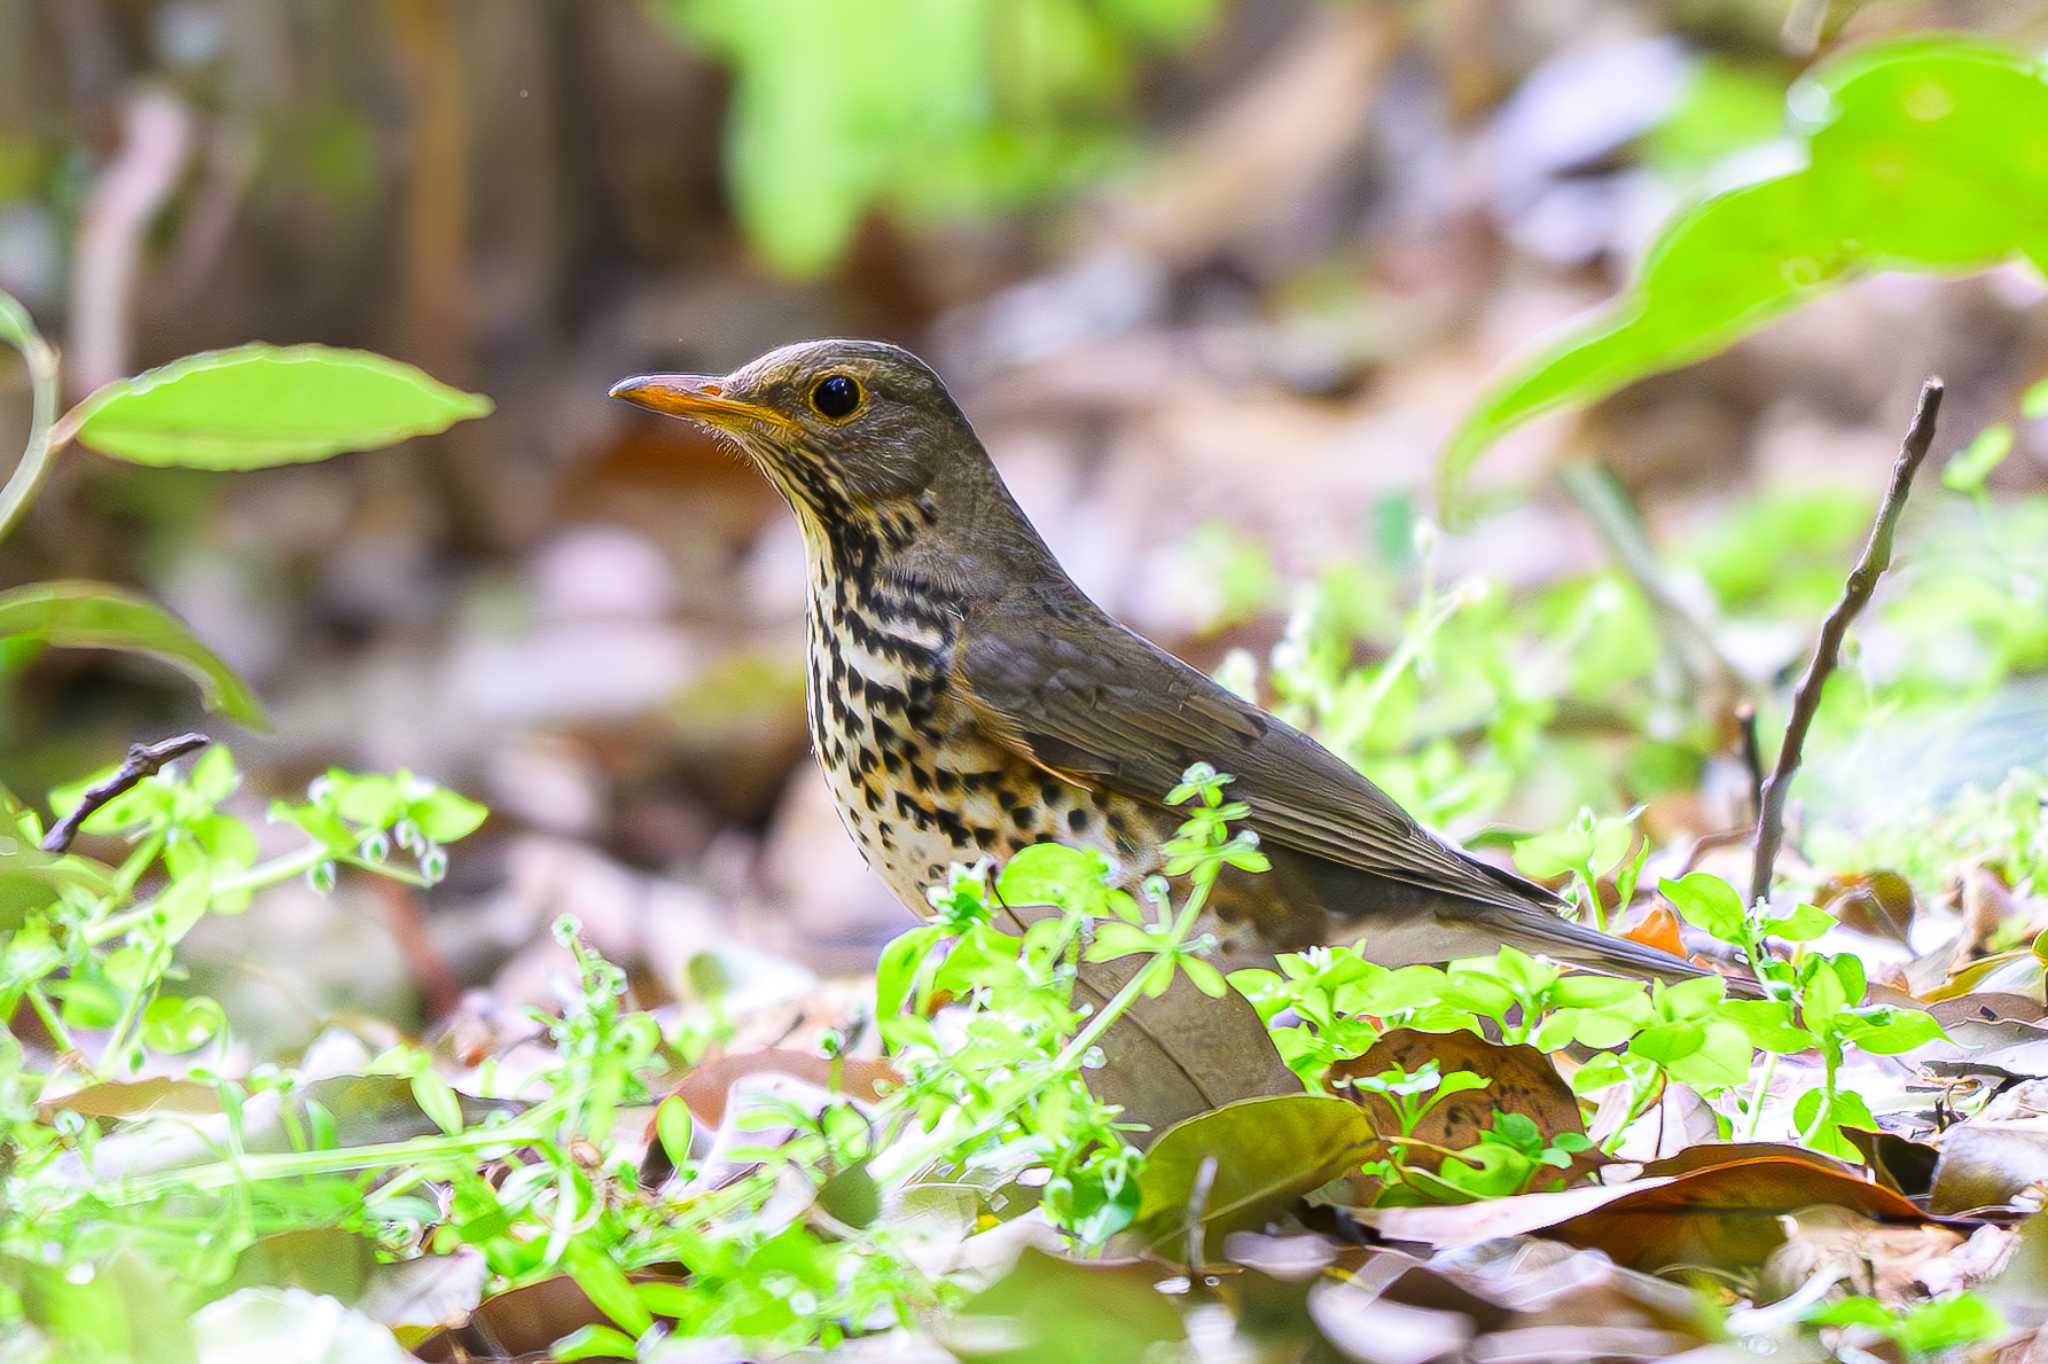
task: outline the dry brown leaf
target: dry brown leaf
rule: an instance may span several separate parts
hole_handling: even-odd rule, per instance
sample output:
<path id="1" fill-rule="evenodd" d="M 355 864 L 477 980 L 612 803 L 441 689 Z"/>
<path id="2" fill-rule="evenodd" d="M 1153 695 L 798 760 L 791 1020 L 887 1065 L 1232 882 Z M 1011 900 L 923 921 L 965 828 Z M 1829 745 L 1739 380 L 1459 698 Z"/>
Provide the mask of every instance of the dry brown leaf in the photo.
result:
<path id="1" fill-rule="evenodd" d="M 1253 1005 L 1232 989 L 1219 998 L 1208 997 L 1179 974 L 1164 994 L 1157 998 L 1141 998 L 1102 1038 L 1104 1064 L 1083 1074 L 1089 1089 L 1100 1101 L 1121 1107 L 1121 1121 L 1143 1124 L 1146 1131 L 1127 1134 L 1132 1144 L 1143 1150 L 1177 1122 L 1240 1100 L 1302 1093 L 1302 1082 L 1283 1062 Z M 1136 956 L 1080 966 L 1075 991 L 1075 1001 L 1089 1000 L 1100 1010 L 1148 959 Z M 1024 907 L 1004 910 L 1005 927 L 1021 933 L 1031 920 L 1053 911 Z"/>
<path id="2" fill-rule="evenodd" d="M 1844 926 L 1874 936 L 1909 946 L 1910 927 L 1915 909 L 1915 899 L 1910 883 L 1897 872 L 1880 869 L 1861 874 L 1838 876 L 1823 883 L 1816 895 L 1816 902 Z"/>
<path id="3" fill-rule="evenodd" d="M 701 1064 L 685 1075 L 673 1093 L 687 1104 L 700 1127 L 716 1130 L 724 1120 L 729 1091 L 735 1082 L 754 1075 L 771 1074 L 786 1075 L 822 1089 L 872 1102 L 881 1096 L 883 1086 L 900 1086 L 901 1079 L 886 1059 L 847 1057 L 835 1061 L 810 1053 L 780 1048 L 719 1057 Z"/>
<path id="4" fill-rule="evenodd" d="M 1534 1120 L 1547 1141 L 1565 1132 L 1586 1134 L 1577 1101 L 1547 1055 L 1528 1045 L 1501 1046 L 1467 1032 L 1434 1033 L 1402 1028 L 1386 1034 L 1362 1056 L 1332 1065 L 1328 1081 L 1332 1089 L 1362 1104 L 1375 1129 L 1383 1134 L 1399 1132 L 1397 1115 L 1384 1097 L 1350 1088 L 1342 1082 L 1399 1067 L 1413 1073 L 1433 1059 L 1444 1074 L 1468 1070 L 1491 1080 L 1486 1088 L 1451 1095 L 1428 1113 L 1412 1135 L 1420 1141 L 1457 1151 L 1475 1144 L 1491 1126 L 1494 1109 L 1521 1114 Z M 1432 1171 L 1439 1169 L 1443 1155 L 1419 1145 L 1402 1153 L 1402 1162 Z M 1569 1175 L 1574 1179 L 1606 1162 L 1596 1151 L 1581 1155 Z"/>
<path id="5" fill-rule="evenodd" d="M 1822 1278 L 1827 1285 L 1847 1283 L 1849 1292 L 1874 1296 L 1894 1308 L 1919 1295 L 1918 1276 L 1924 1268 L 1961 1247 L 1965 1238 L 1956 1231 L 1933 1225 L 1886 1225 L 1839 1206 L 1820 1205 L 1787 1216 L 1787 1239 L 1765 1259 L 1759 1285 L 1759 1302 L 1774 1302 Z"/>
<path id="6" fill-rule="evenodd" d="M 1850 1167 L 1796 1148 L 1751 1144 L 1695 1148 L 1682 1156 L 1646 1167 L 1644 1177 L 1628 1184 L 1525 1195 L 1454 1207 L 1357 1210 L 1352 1215 L 1390 1239 L 1454 1247 L 1511 1235 L 1535 1233 L 1605 1251 L 1619 1263 L 1651 1273 L 1674 1265 L 1756 1266 L 1785 1239 L 1782 1216 L 1818 1204 L 1832 1204 L 1880 1218 L 1918 1225 L 1927 1219 L 1909 1200 L 1852 1172 Z"/>
<path id="7" fill-rule="evenodd" d="M 503 1292 L 482 1302 L 459 1326 L 436 1328 L 412 1346 L 413 1353 L 429 1364 L 450 1364 L 454 1361 L 490 1361 L 551 1357 L 550 1348 L 557 1340 L 585 1326 L 610 1324 L 609 1320 L 569 1275 L 564 1274 Z M 628 1276 L 635 1282 L 679 1282 L 673 1274 L 638 1273 Z"/>

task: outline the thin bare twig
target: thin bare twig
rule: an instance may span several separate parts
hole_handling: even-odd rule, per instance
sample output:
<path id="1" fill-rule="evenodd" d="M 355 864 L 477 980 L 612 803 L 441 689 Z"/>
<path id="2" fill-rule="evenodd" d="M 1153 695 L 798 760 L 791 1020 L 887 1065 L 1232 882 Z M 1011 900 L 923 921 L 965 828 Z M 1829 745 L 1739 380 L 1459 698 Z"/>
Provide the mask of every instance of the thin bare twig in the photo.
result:
<path id="1" fill-rule="evenodd" d="M 77 806 L 48 831 L 40 846 L 45 853 L 60 854 L 68 850 L 83 823 L 96 812 L 171 762 L 210 744 L 208 735 L 188 733 L 158 743 L 131 745 L 120 769 L 106 780 L 87 790 Z"/>
<path id="2" fill-rule="evenodd" d="M 1740 732 L 1742 757 L 1749 780 L 1750 814 L 1752 819 L 1761 816 L 1765 778 L 1758 734 L 1757 712 L 1754 705 L 1746 701 L 1737 705 L 1734 713 Z"/>
<path id="3" fill-rule="evenodd" d="M 1890 565 L 1896 527 L 1913 479 L 1932 442 L 1945 387 L 1939 377 L 1930 377 L 1922 387 L 1914 416 L 1893 468 L 1890 483 L 1858 563 L 1848 576 L 1841 599 L 1825 619 L 1816 648 L 1797 689 L 1774 770 L 1762 786 L 1749 900 L 1753 903 L 1766 897 L 1783 836 L 1783 820 L 1788 788 L 1802 758 L 1804 743 L 1817 710 L 1825 683 L 1838 664 L 1841 645 L 1851 622 L 1869 601 L 1880 576 Z"/>

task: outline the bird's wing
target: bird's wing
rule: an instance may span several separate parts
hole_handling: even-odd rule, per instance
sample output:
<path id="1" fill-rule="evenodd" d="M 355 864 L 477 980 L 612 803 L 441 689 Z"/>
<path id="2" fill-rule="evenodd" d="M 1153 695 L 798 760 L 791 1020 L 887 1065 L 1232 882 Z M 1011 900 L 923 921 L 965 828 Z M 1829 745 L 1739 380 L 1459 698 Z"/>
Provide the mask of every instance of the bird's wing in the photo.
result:
<path id="1" fill-rule="evenodd" d="M 951 680 L 987 731 L 1042 768 L 1067 780 L 1103 786 L 1157 806 L 1191 763 L 1205 760 L 1236 779 L 1228 794 L 1251 807 L 1247 823 L 1265 841 L 1399 882 L 1471 901 L 1521 909 L 1552 902 L 1544 890 L 1470 858 L 1424 830 L 1393 800 L 1353 768 L 1303 734 L 1104 616 L 1091 605 L 1040 602 L 996 607 L 955 648 Z"/>

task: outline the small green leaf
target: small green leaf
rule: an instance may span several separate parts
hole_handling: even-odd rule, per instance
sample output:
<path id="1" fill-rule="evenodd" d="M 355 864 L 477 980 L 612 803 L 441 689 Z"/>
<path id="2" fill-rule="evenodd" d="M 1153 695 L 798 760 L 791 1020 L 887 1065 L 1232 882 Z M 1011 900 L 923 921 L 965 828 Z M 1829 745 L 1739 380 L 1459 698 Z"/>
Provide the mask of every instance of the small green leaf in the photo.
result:
<path id="1" fill-rule="evenodd" d="M 1109 866 L 1102 854 L 1091 849 L 1079 849 L 1052 843 L 1039 843 L 1018 851 L 1002 868 L 996 879 L 996 889 L 1003 902 L 1012 906 L 1053 905 L 1069 912 L 1098 916 L 1106 913 L 1109 888 Z"/>
<path id="2" fill-rule="evenodd" d="M 410 1085 L 412 1096 L 422 1111 L 448 1136 L 458 1135 L 463 1129 L 464 1123 L 460 1101 L 446 1079 L 432 1069 L 421 1069 L 411 1076 Z"/>
<path id="3" fill-rule="evenodd" d="M 2010 1330 L 2004 1317 L 1992 1303 L 1972 1292 L 1966 1291 L 1915 1306 L 1894 1333 L 1898 1342 L 1914 1355 L 1926 1356 L 1974 1343 L 1995 1341 Z"/>
<path id="4" fill-rule="evenodd" d="M 1777 1054 L 1792 1054 L 1815 1047 L 1819 1040 L 1810 1032 L 1792 1023 L 1792 1006 L 1786 1002 L 1771 1000 L 1727 1000 L 1720 1007 L 1720 1014 L 1741 1028 L 1754 1047 Z"/>
<path id="5" fill-rule="evenodd" d="M 656 1134 L 672 1165 L 679 1170 L 689 1163 L 692 1142 L 695 1128 L 694 1117 L 686 1102 L 679 1096 L 672 1095 L 661 1102 L 656 1111 Z"/>
<path id="6" fill-rule="evenodd" d="M 612 1327 L 593 1324 L 581 1327 L 556 1341 L 547 1352 L 547 1357 L 568 1364 L 573 1361 L 594 1360 L 630 1360 L 638 1353 L 634 1338 Z"/>
<path id="7" fill-rule="evenodd" d="M 564 1264 L 577 1284 L 598 1308 L 617 1325 L 636 1338 L 653 1326 L 653 1316 L 634 1289 L 630 1280 L 606 1252 L 587 1240 L 571 1242 Z"/>
<path id="8" fill-rule="evenodd" d="M 1087 962 L 1105 962 L 1133 954 L 1154 952 L 1160 945 L 1160 940 L 1141 929 L 1119 920 L 1108 920 L 1098 926 L 1093 941 L 1084 955 Z"/>
<path id="9" fill-rule="evenodd" d="M 226 1022 L 224 1011 L 216 1001 L 206 996 L 179 997 L 161 996 L 149 1004 L 143 1015 L 143 1041 L 151 1050 L 165 1054 L 178 1054 L 196 1049 L 218 1034 Z"/>
<path id="10" fill-rule="evenodd" d="M 446 788 L 436 786 L 425 796 L 409 803 L 407 812 L 428 840 L 443 844 L 456 842 L 474 832 L 489 815 L 485 805 Z"/>
<path id="11" fill-rule="evenodd" d="M 1222 998 L 1229 989 L 1222 974 L 1210 963 L 1194 957 L 1182 956 L 1179 960 L 1181 969 L 1196 988 L 1211 998 Z"/>
<path id="12" fill-rule="evenodd" d="M 159 606 L 110 586 L 85 581 L 61 580 L 38 583 L 0 593 L 0 638 L 20 636 L 38 639 L 59 647 L 112 649 L 147 655 L 177 667 L 199 685 L 206 706 L 253 729 L 268 729 L 267 717 L 251 690 L 220 658 L 198 641 L 181 622 Z"/>
<path id="13" fill-rule="evenodd" d="M 1822 936 L 1835 926 L 1835 919 L 1824 911 L 1810 904 L 1800 904 L 1789 916 L 1762 919 L 1758 927 L 1760 936 L 1796 942 L 1812 941 Z"/>
<path id="14" fill-rule="evenodd" d="M 1895 1055 L 1910 1051 L 1946 1036 L 1938 1020 L 1931 1014 L 1915 1009 L 1875 1006 L 1843 1013 L 1837 1020 L 1837 1032 L 1843 1039 L 1872 1054 Z"/>
<path id="15" fill-rule="evenodd" d="M 1943 468 L 1941 479 L 1943 485 L 1953 491 L 1969 494 L 1982 492 L 1990 475 L 2011 452 L 2015 443 L 2015 431 L 2010 424 L 1998 423 L 1983 429 L 1969 445 L 1952 457 Z"/>
<path id="16" fill-rule="evenodd" d="M 1740 895 L 1724 880 L 1707 872 L 1694 872 L 1679 880 L 1665 879 L 1659 882 L 1659 890 L 1687 922 L 1723 942 L 1740 945 L 1743 941 L 1745 924 L 1744 906 Z"/>
<path id="17" fill-rule="evenodd" d="M 490 414 L 491 401 L 444 385 L 410 365 L 366 352 L 311 345 L 280 347 L 259 343 L 200 354 L 106 385 L 85 400 L 65 421 L 76 426 L 79 440 L 100 452 L 140 464 L 218 470 L 243 470 L 324 459 L 343 451 L 372 449 L 445 430 L 457 422 Z"/>
<path id="18" fill-rule="evenodd" d="M 2048 419 L 2048 377 L 2037 381 L 2024 391 L 2020 401 L 2020 409 L 2023 416 L 2030 420 Z"/>

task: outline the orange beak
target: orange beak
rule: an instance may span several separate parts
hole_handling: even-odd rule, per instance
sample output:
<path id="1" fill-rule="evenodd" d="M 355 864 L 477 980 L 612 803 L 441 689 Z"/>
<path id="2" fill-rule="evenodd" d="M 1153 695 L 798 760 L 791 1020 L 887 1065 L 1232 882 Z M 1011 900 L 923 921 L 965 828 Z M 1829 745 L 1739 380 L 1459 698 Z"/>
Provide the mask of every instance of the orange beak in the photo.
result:
<path id="1" fill-rule="evenodd" d="M 728 430 L 752 421 L 787 430 L 796 425 L 771 408 L 724 396 L 722 381 L 714 377 L 682 374 L 659 374 L 634 377 L 620 381 L 609 390 L 609 397 L 621 399 L 652 411 L 681 417 Z"/>

